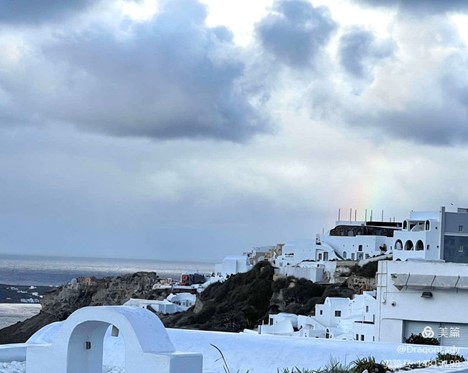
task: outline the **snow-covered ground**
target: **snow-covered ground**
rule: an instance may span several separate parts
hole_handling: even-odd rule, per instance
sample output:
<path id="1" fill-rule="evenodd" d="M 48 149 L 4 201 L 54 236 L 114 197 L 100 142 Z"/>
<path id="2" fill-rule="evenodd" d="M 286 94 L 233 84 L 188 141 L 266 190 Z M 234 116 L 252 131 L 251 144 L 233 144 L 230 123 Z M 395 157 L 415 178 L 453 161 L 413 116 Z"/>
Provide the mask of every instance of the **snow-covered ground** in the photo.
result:
<path id="1" fill-rule="evenodd" d="M 220 354 L 213 345 L 222 351 L 231 372 L 270 373 L 276 373 L 278 369 L 298 367 L 298 368 L 317 369 L 325 366 L 332 360 L 338 360 L 345 365 L 358 358 L 373 356 L 378 361 L 386 360 L 390 365 L 401 366 L 408 362 L 421 362 L 436 358 L 437 352 L 444 347 L 434 346 L 398 345 L 394 344 L 351 341 L 344 341 L 294 337 L 286 337 L 241 333 L 228 333 L 175 329 L 167 329 L 169 336 L 177 350 L 187 352 L 202 352 L 204 359 L 204 373 L 225 373 Z M 106 337 L 104 348 L 104 365 L 108 367 L 123 367 L 125 359 L 122 337 L 112 337 L 109 333 Z M 468 358 L 468 348 L 456 351 Z M 121 372 L 116 370 L 111 373 Z"/>
<path id="2" fill-rule="evenodd" d="M 358 358 L 373 356 L 378 361 L 384 360 L 393 365 L 402 365 L 408 362 L 419 362 L 434 359 L 442 347 L 349 341 L 326 340 L 322 339 L 293 337 L 285 337 L 244 333 L 239 334 L 176 329 L 167 329 L 169 336 L 177 350 L 187 352 L 200 352 L 204 356 L 204 373 L 225 373 L 223 362 L 218 351 L 213 345 L 222 351 L 231 372 L 270 373 L 276 373 L 278 369 L 294 367 L 312 369 L 324 367 L 332 360 L 347 364 Z M 105 339 L 104 350 L 103 373 L 124 373 L 125 354 L 122 336 L 112 337 L 109 331 Z M 34 336 L 35 343 L 50 342 L 60 327 L 60 323 L 55 323 L 44 329 Z M 12 362 L 10 363 L 0 363 L 0 373 L 25 373 L 25 362 Z M 451 351 L 468 357 L 468 347 L 459 350 Z M 468 370 L 468 366 L 464 364 L 464 368 Z"/>

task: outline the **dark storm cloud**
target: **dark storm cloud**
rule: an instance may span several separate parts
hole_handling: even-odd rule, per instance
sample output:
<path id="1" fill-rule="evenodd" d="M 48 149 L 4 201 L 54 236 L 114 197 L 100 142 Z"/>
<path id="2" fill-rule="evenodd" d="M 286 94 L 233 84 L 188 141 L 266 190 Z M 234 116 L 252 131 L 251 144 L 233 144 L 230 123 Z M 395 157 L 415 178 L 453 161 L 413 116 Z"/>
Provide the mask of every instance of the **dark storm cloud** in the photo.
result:
<path id="1" fill-rule="evenodd" d="M 429 13 L 452 12 L 468 11 L 468 2 L 465 0 L 389 0 L 385 1 L 365 0 L 353 0 L 356 2 L 377 7 L 390 7 L 397 8 L 402 11 L 416 12 L 421 15 Z"/>
<path id="2" fill-rule="evenodd" d="M 332 33 L 337 27 L 326 7 L 320 7 L 314 8 L 308 1 L 294 0 L 279 0 L 274 3 L 273 12 L 268 15 L 256 25 L 256 31 L 265 50 L 275 57 L 278 61 L 294 67 L 306 67 L 310 65 L 318 50 L 327 43 Z"/>
<path id="3" fill-rule="evenodd" d="M 342 65 L 348 73 L 359 78 L 366 78 L 369 74 L 369 70 L 376 65 L 378 61 L 386 58 L 392 55 L 395 47 L 391 41 L 387 40 L 383 41 L 377 40 L 374 34 L 366 30 L 355 27 L 341 37 L 339 41 L 339 58 Z"/>
<path id="4" fill-rule="evenodd" d="M 92 0 L 71 0 L 73 1 L 61 0 L 33 1 L 28 0 L 5 0 L 0 2 L 0 23 L 9 24 L 36 24 L 51 21 L 59 20 L 85 8 L 96 2 Z"/>
<path id="5" fill-rule="evenodd" d="M 155 138 L 216 138 L 234 141 L 244 141 L 256 133 L 269 130 L 269 123 L 260 112 L 249 102 L 254 98 L 242 88 L 244 65 L 232 41 L 232 33 L 224 27 L 209 28 L 205 24 L 206 8 L 195 0 L 172 0 L 161 2 L 158 13 L 151 21 L 131 25 L 131 32 L 123 38 L 116 38 L 114 33 L 99 25 L 74 33 L 64 32 L 51 44 L 42 47 L 41 54 L 37 59 L 37 65 L 30 63 L 32 80 L 26 85 L 18 81 L 8 82 L 9 92 L 30 111 L 30 117 L 40 117 L 45 121 L 66 122 L 81 128 L 119 136 L 133 136 Z M 0 75 L 0 88 L 3 79 Z"/>

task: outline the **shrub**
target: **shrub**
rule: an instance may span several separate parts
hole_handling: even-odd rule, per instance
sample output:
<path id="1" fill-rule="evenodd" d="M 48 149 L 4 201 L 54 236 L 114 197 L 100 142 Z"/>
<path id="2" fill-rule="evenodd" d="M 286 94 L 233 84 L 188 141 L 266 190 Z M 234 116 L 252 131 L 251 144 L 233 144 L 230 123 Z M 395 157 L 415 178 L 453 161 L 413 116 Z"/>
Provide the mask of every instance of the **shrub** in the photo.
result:
<path id="1" fill-rule="evenodd" d="M 465 361 L 465 359 L 462 355 L 438 352 L 437 354 L 436 361 L 437 365 L 443 364 L 443 363 L 447 364 L 451 364 L 463 362 Z"/>
<path id="2" fill-rule="evenodd" d="M 352 372 L 355 373 L 361 373 L 365 371 L 370 372 L 381 373 L 385 373 L 388 369 L 388 367 L 383 363 L 376 363 L 375 358 L 373 357 L 369 357 L 365 358 L 360 358 L 352 362 L 353 367 Z"/>
<path id="3" fill-rule="evenodd" d="M 423 337 L 421 333 L 417 334 L 412 334 L 403 342 L 407 343 L 412 344 L 435 345 L 439 345 L 440 343 L 438 339 L 437 338 L 433 338 Z"/>

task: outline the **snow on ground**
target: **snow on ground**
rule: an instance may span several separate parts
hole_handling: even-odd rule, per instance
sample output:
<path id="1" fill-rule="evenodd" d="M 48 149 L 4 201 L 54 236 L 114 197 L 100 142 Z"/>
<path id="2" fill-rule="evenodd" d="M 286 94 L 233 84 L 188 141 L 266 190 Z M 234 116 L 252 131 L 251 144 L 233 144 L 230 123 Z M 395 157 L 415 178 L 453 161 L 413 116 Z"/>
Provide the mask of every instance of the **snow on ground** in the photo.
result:
<path id="1" fill-rule="evenodd" d="M 419 362 L 434 359 L 438 351 L 444 348 L 439 346 L 426 346 L 350 341 L 327 340 L 323 339 L 292 337 L 269 336 L 247 333 L 228 333 L 175 329 L 167 329 L 169 336 L 177 350 L 185 352 L 198 352 L 204 355 L 204 373 L 225 373 L 224 367 L 218 351 L 213 345 L 219 348 L 223 353 L 230 371 L 243 373 L 247 371 L 251 373 L 276 373 L 278 369 L 298 367 L 299 368 L 316 369 L 324 367 L 332 360 L 339 361 L 344 364 L 350 364 L 354 359 L 372 356 L 378 361 L 386 360 L 391 364 L 400 365 L 410 362 Z M 103 373 L 124 373 L 125 354 L 123 336 L 111 337 L 110 329 L 105 338 L 103 366 Z M 61 323 L 54 323 L 44 328 L 33 337 L 31 341 L 38 343 L 46 343 L 52 340 L 60 327 Z M 25 363 L 0 363 L 0 373 L 25 373 Z M 468 347 L 458 350 L 452 351 L 468 357 Z M 468 365 L 463 364 L 464 368 L 468 370 Z"/>
<path id="2" fill-rule="evenodd" d="M 23 321 L 29 318 L 34 316 L 40 312 L 41 308 L 40 304 L 26 304 L 22 303 L 18 304 L 10 303 L 0 303 L 0 329 L 1 329 L 14 324 L 19 321 Z"/>
<path id="3" fill-rule="evenodd" d="M 331 360 L 338 360 L 344 364 L 348 364 L 358 358 L 373 356 L 379 362 L 384 360 L 393 366 L 401 366 L 409 362 L 421 362 L 434 359 L 439 351 L 445 347 L 437 346 L 422 346 L 412 345 L 350 341 L 329 340 L 310 338 L 269 336 L 243 333 L 228 333 L 175 329 L 166 329 L 176 349 L 185 352 L 202 352 L 204 359 L 204 373 L 224 373 L 223 362 L 219 353 L 213 344 L 222 351 L 231 372 L 270 373 L 276 373 L 277 369 L 298 367 L 299 368 L 316 369 L 325 367 Z M 121 337 L 112 337 L 109 333 L 106 338 L 104 364 L 111 366 L 124 366 L 123 341 Z M 451 347 L 449 352 L 456 352 L 468 357 L 468 348 L 453 351 Z"/>
<path id="4" fill-rule="evenodd" d="M 333 359 L 348 364 L 358 358 L 373 356 L 378 361 L 385 360 L 395 365 L 401 365 L 409 361 L 416 362 L 434 359 L 440 346 L 423 346 L 351 341 L 330 340 L 311 338 L 268 336 L 262 336 L 254 334 L 239 334 L 168 329 L 169 335 L 175 346 L 178 350 L 189 352 L 202 352 L 204 357 L 204 372 L 224 372 L 218 351 L 211 344 L 216 345 L 223 353 L 231 372 L 244 372 L 248 370 L 252 373 L 276 373 L 277 369 L 299 367 L 297 368 L 317 369 L 325 366 Z M 468 348 L 459 351 L 464 356 L 468 357 Z"/>

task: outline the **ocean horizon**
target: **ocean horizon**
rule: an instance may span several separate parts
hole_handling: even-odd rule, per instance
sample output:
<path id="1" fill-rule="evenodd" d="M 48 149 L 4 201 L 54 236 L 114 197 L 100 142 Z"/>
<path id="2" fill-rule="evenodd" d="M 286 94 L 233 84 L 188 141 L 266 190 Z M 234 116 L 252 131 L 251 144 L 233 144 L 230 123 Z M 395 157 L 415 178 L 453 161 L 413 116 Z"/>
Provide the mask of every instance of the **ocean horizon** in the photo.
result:
<path id="1" fill-rule="evenodd" d="M 182 261 L 171 261 L 140 259 L 101 258 L 47 256 L 29 256 L 0 254 L 0 284 L 38 286 L 57 286 L 67 284 L 75 277 L 95 277 L 100 278 L 108 276 L 115 276 L 142 271 L 155 272 L 162 278 L 179 278 L 181 274 L 197 272 L 209 274 L 214 271 L 214 263 Z"/>

